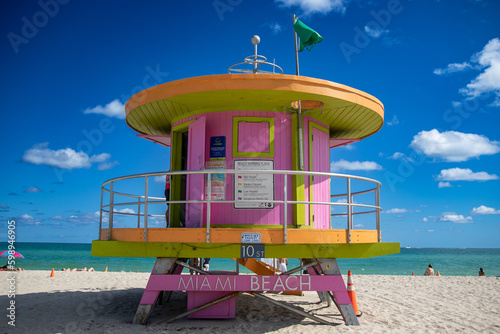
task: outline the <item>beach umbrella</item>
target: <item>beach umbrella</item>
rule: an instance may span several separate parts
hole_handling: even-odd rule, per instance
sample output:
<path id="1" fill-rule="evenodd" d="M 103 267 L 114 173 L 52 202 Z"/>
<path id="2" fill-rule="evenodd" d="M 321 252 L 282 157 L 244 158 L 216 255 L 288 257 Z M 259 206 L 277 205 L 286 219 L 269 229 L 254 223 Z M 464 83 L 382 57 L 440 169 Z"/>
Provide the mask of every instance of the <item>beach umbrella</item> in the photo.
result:
<path id="1" fill-rule="evenodd" d="M 11 251 L 8 250 L 0 252 L 0 257 L 4 257 L 6 258 L 10 256 L 11 255 L 15 257 L 13 258 L 24 258 L 24 256 L 18 252 L 16 251 Z"/>

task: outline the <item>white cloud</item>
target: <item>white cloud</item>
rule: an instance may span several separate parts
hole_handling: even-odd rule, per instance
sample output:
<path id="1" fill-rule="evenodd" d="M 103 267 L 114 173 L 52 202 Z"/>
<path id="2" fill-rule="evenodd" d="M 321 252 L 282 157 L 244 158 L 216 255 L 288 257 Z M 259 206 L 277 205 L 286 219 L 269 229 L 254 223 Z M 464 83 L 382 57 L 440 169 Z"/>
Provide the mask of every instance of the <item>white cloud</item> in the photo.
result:
<path id="1" fill-rule="evenodd" d="M 155 176 L 154 179 L 155 182 L 158 183 L 165 183 L 165 176 Z"/>
<path id="2" fill-rule="evenodd" d="M 391 156 L 387 157 L 388 159 L 397 160 L 402 160 L 410 162 L 412 162 L 415 160 L 405 155 L 404 153 L 400 152 L 396 152 Z"/>
<path id="3" fill-rule="evenodd" d="M 271 24 L 270 23 L 269 27 L 271 30 L 273 35 L 276 35 L 277 34 L 283 29 L 281 25 L 280 25 L 276 22 Z"/>
<path id="4" fill-rule="evenodd" d="M 473 66 L 472 65 L 466 62 L 462 62 L 464 63 L 456 63 L 448 64 L 446 68 L 439 68 L 434 70 L 433 73 L 437 75 L 442 75 L 447 74 L 464 71 L 473 68 Z"/>
<path id="5" fill-rule="evenodd" d="M 472 158 L 477 158 L 482 155 L 491 155 L 500 152 L 500 146 L 498 141 L 491 141 L 486 137 L 481 135 L 451 131 L 440 132 L 436 129 L 428 131 L 422 131 L 415 135 L 410 145 L 415 151 L 420 152 L 430 157 L 442 159 L 449 162 L 459 162 L 466 161 Z"/>
<path id="6" fill-rule="evenodd" d="M 391 156 L 387 158 L 397 160 L 405 157 L 405 154 L 400 152 L 396 152 Z"/>
<path id="7" fill-rule="evenodd" d="M 490 106 L 495 107 L 500 107 L 500 98 L 498 95 L 492 103 L 490 103 Z"/>
<path id="8" fill-rule="evenodd" d="M 100 105 L 99 105 L 93 108 L 88 108 L 82 112 L 85 114 L 88 114 L 93 113 L 98 114 L 102 114 L 109 117 L 115 117 L 120 119 L 124 119 L 126 115 L 125 114 L 125 105 L 121 103 L 117 98 L 104 106 Z"/>
<path id="9" fill-rule="evenodd" d="M 428 230 L 428 232 L 432 233 L 433 232 L 435 231 L 433 230 Z"/>
<path id="10" fill-rule="evenodd" d="M 481 205 L 481 206 L 473 208 L 471 212 L 471 214 L 477 215 L 486 214 L 500 214 L 500 210 L 497 210 L 493 208 L 484 206 L 485 205 Z"/>
<path id="11" fill-rule="evenodd" d="M 114 162 L 104 162 L 100 163 L 97 169 L 100 170 L 105 170 L 110 169 L 119 164 L 117 161 L 112 161 Z"/>
<path id="12" fill-rule="evenodd" d="M 442 188 L 451 187 L 453 186 L 448 182 L 439 182 L 438 187 L 438 188 Z"/>
<path id="13" fill-rule="evenodd" d="M 47 165 L 63 169 L 69 169 L 90 168 L 93 163 L 100 163 L 109 164 L 109 162 L 105 162 L 111 157 L 109 153 L 103 153 L 98 155 L 94 155 L 90 157 L 84 152 L 77 152 L 70 148 L 54 150 L 48 148 L 48 143 L 42 143 L 38 144 L 35 144 L 32 148 L 27 150 L 22 157 L 22 161 L 38 165 Z"/>
<path id="14" fill-rule="evenodd" d="M 382 170 L 381 166 L 375 162 L 369 161 L 362 161 L 364 162 L 356 161 L 352 161 L 352 162 L 341 159 L 337 162 L 331 162 L 330 167 L 331 171 L 348 170 Z"/>
<path id="15" fill-rule="evenodd" d="M 410 212 L 406 209 L 395 208 L 391 209 L 388 210 L 382 212 L 384 212 L 388 214 L 403 213 L 405 213 Z"/>
<path id="16" fill-rule="evenodd" d="M 485 47 L 471 58 L 471 62 L 478 64 L 478 66 L 484 70 L 464 88 L 460 90 L 461 93 L 470 97 L 477 97 L 483 94 L 493 92 L 496 96 L 496 101 L 493 103 L 500 102 L 500 39 L 494 38 L 487 43 Z"/>
<path id="17" fill-rule="evenodd" d="M 347 203 L 347 199 L 339 199 L 336 201 L 332 203 Z M 351 203 L 358 204 L 360 204 L 356 201 L 352 201 Z"/>
<path id="18" fill-rule="evenodd" d="M 39 220 L 40 219 L 36 219 L 32 216 L 25 213 L 22 216 L 16 217 L 15 216 L 13 220 L 15 220 L 17 224 L 18 223 L 26 225 L 39 225 L 41 224 Z"/>
<path id="19" fill-rule="evenodd" d="M 95 224 L 99 222 L 100 215 L 99 211 L 95 212 L 90 212 L 78 215 L 72 215 L 68 217 L 61 216 L 57 216 L 51 217 L 51 220 L 55 221 L 59 221 L 68 223 L 72 223 L 78 225 L 80 225 Z M 107 220 L 103 218 L 103 222 Z"/>
<path id="20" fill-rule="evenodd" d="M 470 62 L 456 63 L 449 64 L 444 68 L 434 70 L 434 73 L 438 75 L 448 74 L 456 72 L 459 72 L 470 69 L 483 70 L 479 75 L 463 88 L 459 90 L 460 93 L 470 98 L 474 98 L 484 94 L 493 93 L 495 96 L 495 100 L 489 105 L 497 107 L 500 106 L 500 38 L 494 38 L 487 43 L 482 50 L 472 56 Z"/>
<path id="21" fill-rule="evenodd" d="M 275 2 L 284 7 L 298 7 L 303 13 L 303 15 L 307 16 L 312 14 L 319 13 L 325 15 L 332 11 L 341 13 L 345 13 L 346 7 L 351 0 L 275 0 Z"/>
<path id="22" fill-rule="evenodd" d="M 428 218 L 426 217 L 425 217 L 421 220 L 424 222 L 428 222 Z"/>
<path id="23" fill-rule="evenodd" d="M 33 186 L 23 191 L 26 193 L 38 193 L 43 191 L 41 189 L 34 186 Z"/>
<path id="24" fill-rule="evenodd" d="M 436 180 L 451 181 L 483 181 L 494 180 L 498 179 L 498 176 L 494 174 L 489 174 L 486 172 L 474 172 L 470 169 L 454 168 L 449 169 L 441 170 L 440 174 L 436 178 Z"/>
<path id="25" fill-rule="evenodd" d="M 148 218 L 148 225 L 153 226 L 165 227 L 166 221 L 165 222 L 165 217 L 154 217 L 156 216 Z"/>
<path id="26" fill-rule="evenodd" d="M 392 121 L 388 121 L 387 124 L 388 126 L 397 125 L 399 124 L 399 121 L 396 115 L 394 115 L 392 119 L 390 120 Z"/>
<path id="27" fill-rule="evenodd" d="M 135 210 L 128 208 L 121 209 L 117 210 L 115 207 L 114 212 L 123 213 L 132 214 L 136 214 Z"/>
<path id="28" fill-rule="evenodd" d="M 364 28 L 364 29 L 368 36 L 369 36 L 374 39 L 379 38 L 381 35 L 389 32 L 389 30 L 385 29 L 383 29 L 380 25 L 376 24 L 377 25 L 366 25 Z"/>
<path id="29" fill-rule="evenodd" d="M 459 215 L 453 212 L 445 212 L 436 220 L 439 222 L 443 222 L 462 223 L 473 223 L 473 219 L 469 216 L 465 217 L 463 215 Z"/>

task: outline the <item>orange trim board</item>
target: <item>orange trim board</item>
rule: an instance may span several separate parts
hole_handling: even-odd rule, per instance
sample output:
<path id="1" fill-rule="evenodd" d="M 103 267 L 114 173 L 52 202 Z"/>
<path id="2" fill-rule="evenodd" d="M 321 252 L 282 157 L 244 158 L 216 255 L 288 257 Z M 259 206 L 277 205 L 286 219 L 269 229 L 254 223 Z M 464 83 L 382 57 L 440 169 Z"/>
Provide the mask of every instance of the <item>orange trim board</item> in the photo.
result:
<path id="1" fill-rule="evenodd" d="M 342 229 L 287 229 L 287 244 L 331 244 L 348 243 L 348 230 Z M 270 244 L 283 244 L 284 240 L 283 229 L 247 228 L 212 228 L 210 231 L 210 239 L 211 243 L 241 243 L 241 233 L 261 233 L 261 243 Z M 148 242 L 171 242 L 194 243 L 202 243 L 206 242 L 206 228 L 148 228 Z M 121 241 L 144 242 L 144 228 L 118 228 L 112 230 L 112 241 Z M 351 230 L 351 243 L 374 243 L 378 242 L 378 235 L 376 230 Z M 101 229 L 100 240 L 107 240 L 108 234 L 108 229 Z"/>
<path id="2" fill-rule="evenodd" d="M 317 94 L 327 97 L 339 99 L 356 104 L 361 105 L 374 111 L 383 117 L 384 111 L 383 105 L 378 99 L 371 95 L 351 87 L 321 79 L 301 76 L 289 75 L 263 74 L 224 74 L 220 75 L 215 75 L 201 76 L 183 79 L 165 83 L 146 89 L 132 96 L 126 104 L 126 115 L 136 108 L 154 101 L 168 99 L 177 96 L 210 91 L 227 90 L 270 90 L 289 91 L 313 94 Z"/>

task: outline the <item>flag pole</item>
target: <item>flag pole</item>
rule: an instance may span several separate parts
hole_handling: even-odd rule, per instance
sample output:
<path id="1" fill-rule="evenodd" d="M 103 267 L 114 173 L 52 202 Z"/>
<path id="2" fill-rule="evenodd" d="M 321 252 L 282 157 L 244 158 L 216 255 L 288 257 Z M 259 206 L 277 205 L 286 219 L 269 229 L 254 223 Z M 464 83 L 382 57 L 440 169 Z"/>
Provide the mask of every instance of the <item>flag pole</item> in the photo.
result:
<path id="1" fill-rule="evenodd" d="M 300 170 L 304 170 L 304 166 L 303 145 L 303 132 L 302 119 L 301 106 L 301 102 L 299 99 L 298 104 L 298 128 L 299 150 L 299 168 Z M 294 34 L 295 53 L 296 69 L 296 75 L 299 76 L 299 63 L 297 43 L 297 34 L 293 28 Z M 294 24 L 297 18 L 294 13 L 293 16 L 293 24 Z"/>
<path id="2" fill-rule="evenodd" d="M 294 37 L 295 51 L 296 71 L 296 74 L 298 77 L 299 73 L 299 60 L 298 56 L 297 39 L 297 34 L 295 31 L 295 29 L 293 29 L 294 33 Z M 294 13 L 293 15 L 293 24 L 294 24 L 297 18 Z"/>

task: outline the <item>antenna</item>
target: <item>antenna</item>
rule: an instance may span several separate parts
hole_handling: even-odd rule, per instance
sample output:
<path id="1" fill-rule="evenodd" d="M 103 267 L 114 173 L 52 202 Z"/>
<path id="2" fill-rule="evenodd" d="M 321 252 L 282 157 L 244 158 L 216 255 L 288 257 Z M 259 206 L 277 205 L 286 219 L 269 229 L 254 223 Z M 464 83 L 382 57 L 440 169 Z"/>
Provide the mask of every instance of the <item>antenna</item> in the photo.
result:
<path id="1" fill-rule="evenodd" d="M 266 57 L 258 54 L 257 50 L 257 46 L 260 42 L 260 37 L 257 35 L 252 36 L 251 41 L 254 46 L 254 54 L 250 56 L 245 57 L 243 62 L 238 63 L 231 65 L 228 69 L 228 73 L 275 73 L 275 69 L 278 68 L 283 75 L 283 69 L 279 66 L 274 63 L 268 63 Z M 260 65 L 269 65 L 273 67 L 272 72 L 268 71 L 260 70 Z M 241 65 L 251 65 L 252 69 L 238 68 L 235 67 Z"/>

